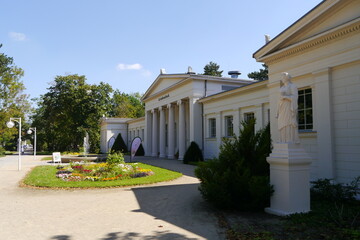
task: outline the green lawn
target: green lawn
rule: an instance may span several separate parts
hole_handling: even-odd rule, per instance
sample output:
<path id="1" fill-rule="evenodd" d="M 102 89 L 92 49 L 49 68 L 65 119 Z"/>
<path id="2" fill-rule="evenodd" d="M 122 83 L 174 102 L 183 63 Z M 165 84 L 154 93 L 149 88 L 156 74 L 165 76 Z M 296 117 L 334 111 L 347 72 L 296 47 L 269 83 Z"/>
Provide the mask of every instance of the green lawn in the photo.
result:
<path id="1" fill-rule="evenodd" d="M 181 173 L 172 171 L 149 165 L 141 163 L 138 163 L 138 167 L 146 169 L 151 169 L 156 174 L 144 177 L 127 179 L 108 181 L 90 181 L 68 182 L 62 180 L 56 177 L 56 172 L 58 171 L 55 166 L 37 166 L 23 179 L 22 184 L 26 186 L 30 186 L 52 188 L 98 188 L 119 187 L 139 185 L 149 184 L 154 183 L 173 180 L 182 176 Z"/>

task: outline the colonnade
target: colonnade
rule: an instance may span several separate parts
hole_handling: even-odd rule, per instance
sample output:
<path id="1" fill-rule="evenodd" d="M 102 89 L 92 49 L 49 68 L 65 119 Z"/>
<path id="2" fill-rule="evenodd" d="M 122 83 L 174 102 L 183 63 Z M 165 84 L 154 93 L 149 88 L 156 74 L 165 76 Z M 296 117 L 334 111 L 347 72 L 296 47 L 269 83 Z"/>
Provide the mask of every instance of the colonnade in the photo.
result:
<path id="1" fill-rule="evenodd" d="M 183 160 L 186 149 L 186 107 L 188 101 L 183 99 L 176 102 L 170 103 L 151 109 L 146 112 L 146 133 L 147 147 L 146 156 L 174 159 L 177 151 L 178 151 L 178 160 Z M 175 110 L 179 112 L 176 114 Z"/>

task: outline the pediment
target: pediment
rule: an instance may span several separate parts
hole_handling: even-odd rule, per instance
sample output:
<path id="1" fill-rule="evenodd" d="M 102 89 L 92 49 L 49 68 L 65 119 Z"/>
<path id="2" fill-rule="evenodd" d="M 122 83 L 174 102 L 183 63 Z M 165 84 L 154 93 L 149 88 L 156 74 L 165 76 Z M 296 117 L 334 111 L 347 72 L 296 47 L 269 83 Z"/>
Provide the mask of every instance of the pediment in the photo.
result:
<path id="1" fill-rule="evenodd" d="M 328 0 L 323 2 L 277 36 L 266 45 L 254 53 L 254 57 L 258 60 L 266 56 L 280 51 L 289 47 L 298 45 L 307 40 L 318 36 L 360 17 L 359 11 L 360 7 L 360 1 L 338 0 Z"/>
<path id="2" fill-rule="evenodd" d="M 143 100 L 166 89 L 171 87 L 171 86 L 175 85 L 181 81 L 188 77 L 188 75 L 182 76 L 181 75 L 161 74 L 156 79 L 146 92 L 142 98 Z"/>

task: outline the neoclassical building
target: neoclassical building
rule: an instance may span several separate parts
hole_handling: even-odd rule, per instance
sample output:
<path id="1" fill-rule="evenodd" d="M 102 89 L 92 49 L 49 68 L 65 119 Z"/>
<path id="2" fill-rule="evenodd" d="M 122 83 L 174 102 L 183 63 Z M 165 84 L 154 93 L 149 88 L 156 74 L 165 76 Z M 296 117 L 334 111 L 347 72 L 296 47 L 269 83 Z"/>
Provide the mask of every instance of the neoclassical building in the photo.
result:
<path id="1" fill-rule="evenodd" d="M 324 178 L 332 178 L 340 182 L 348 182 L 360 175 L 360 1 L 348 0 L 325 0 L 258 50 L 253 55 L 256 61 L 264 63 L 269 67 L 269 79 L 257 82 L 243 79 L 214 77 L 195 74 L 191 72 L 184 74 L 160 74 L 146 92 L 143 98 L 146 112 L 145 118 L 134 120 L 126 120 L 127 139 L 123 140 L 130 142 L 133 137 L 141 136 L 147 156 L 182 159 L 191 141 L 196 141 L 207 159 L 218 156 L 222 139 L 239 133 L 241 120 L 256 118 L 258 130 L 270 121 L 272 140 L 277 142 L 278 136 L 276 115 L 280 84 L 280 74 L 287 71 L 293 77 L 292 82 L 297 85 L 299 97 L 298 105 L 299 133 L 301 143 L 312 158 L 311 171 L 311 179 Z M 102 133 L 102 145 L 106 145 L 114 132 L 106 130 L 110 120 L 102 119 L 102 132 L 107 131 L 107 135 Z"/>

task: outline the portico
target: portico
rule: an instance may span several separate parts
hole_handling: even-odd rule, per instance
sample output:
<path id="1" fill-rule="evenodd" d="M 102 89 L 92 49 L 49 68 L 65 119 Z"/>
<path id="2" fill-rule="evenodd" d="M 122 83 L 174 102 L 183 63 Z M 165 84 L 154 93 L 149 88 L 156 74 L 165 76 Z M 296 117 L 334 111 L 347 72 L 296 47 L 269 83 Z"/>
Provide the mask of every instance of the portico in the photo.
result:
<path id="1" fill-rule="evenodd" d="M 150 87 L 142 99 L 145 104 L 145 140 L 146 144 L 145 149 L 145 155 L 155 157 L 183 160 L 184 155 L 188 146 L 193 140 L 203 149 L 203 141 L 202 137 L 203 133 L 203 116 L 202 105 L 197 100 L 208 95 L 245 85 L 253 81 L 246 80 L 191 74 L 163 74 L 162 72 Z"/>

